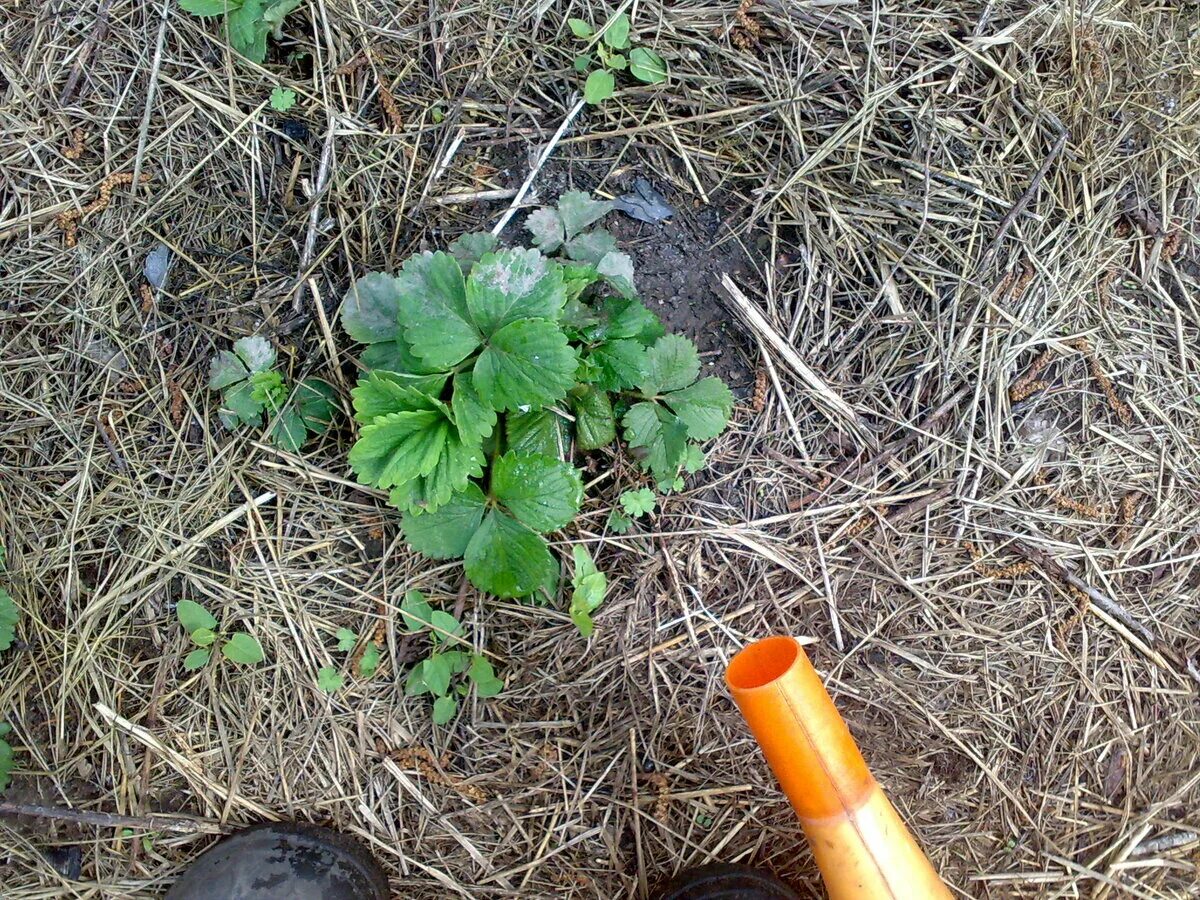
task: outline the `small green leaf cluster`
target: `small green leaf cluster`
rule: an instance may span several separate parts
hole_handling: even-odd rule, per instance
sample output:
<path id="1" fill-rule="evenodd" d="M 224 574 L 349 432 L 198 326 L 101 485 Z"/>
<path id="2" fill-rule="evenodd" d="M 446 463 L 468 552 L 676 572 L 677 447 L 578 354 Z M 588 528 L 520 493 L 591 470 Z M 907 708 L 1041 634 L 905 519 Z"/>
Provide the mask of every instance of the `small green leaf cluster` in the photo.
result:
<path id="1" fill-rule="evenodd" d="M 457 712 L 459 698 L 468 695 L 472 683 L 481 698 L 494 697 L 503 689 L 503 681 L 496 676 L 493 666 L 483 655 L 456 648 L 469 646 L 461 637 L 463 630 L 457 619 L 446 611 L 433 609 L 421 592 L 411 589 L 401 603 L 401 614 L 405 627 L 410 634 L 427 634 L 430 640 L 429 653 L 410 670 L 404 689 L 406 696 L 432 695 L 434 699 L 433 716 L 434 724 L 446 724 Z"/>
<path id="2" fill-rule="evenodd" d="M 269 96 L 269 102 L 272 109 L 279 112 L 287 112 L 295 105 L 297 98 L 296 92 L 292 90 L 277 86 L 271 92 Z"/>
<path id="3" fill-rule="evenodd" d="M 358 673 L 360 677 L 368 679 L 374 676 L 380 662 L 381 656 L 380 647 L 372 640 L 368 643 L 358 661 Z M 318 688 L 327 693 L 336 693 L 344 684 L 344 677 L 337 668 L 328 666 L 319 668 L 317 675 Z M 336 632 L 338 651 L 347 652 L 352 651 L 358 642 L 358 635 L 351 629 L 343 627 Z"/>
<path id="4" fill-rule="evenodd" d="M 605 598 L 607 587 L 607 577 L 598 570 L 587 548 L 581 544 L 575 544 L 572 549 L 574 568 L 572 583 L 573 590 L 569 611 L 570 618 L 584 638 L 590 637 L 594 629 L 594 625 L 591 615 L 601 604 Z"/>
<path id="5" fill-rule="evenodd" d="M 187 599 L 177 602 L 176 612 L 181 625 L 189 635 L 196 648 L 187 655 L 183 662 L 185 669 L 196 670 L 206 666 L 211 659 L 212 647 L 219 642 L 222 655 L 232 663 L 251 665 L 264 661 L 265 655 L 259 642 L 249 633 L 242 631 L 227 633 L 219 631 L 217 620 L 199 603 Z"/>
<path id="6" fill-rule="evenodd" d="M 0 652 L 9 649 L 15 639 L 15 628 L 19 618 L 19 610 L 6 589 L 0 585 Z"/>
<path id="7" fill-rule="evenodd" d="M 336 406 L 336 390 L 323 379 L 309 378 L 300 381 L 293 391 L 282 375 L 273 369 L 277 353 L 266 339 L 251 335 L 235 342 L 232 350 L 221 351 L 212 358 L 208 387 L 222 392 L 222 405 L 218 414 L 223 424 L 232 431 L 244 424 L 262 428 L 265 414 L 268 427 L 266 437 L 282 449 L 297 452 L 310 436 L 323 434 L 330 426 Z"/>
<path id="8" fill-rule="evenodd" d="M 591 104 L 598 104 L 612 97 L 615 91 L 615 72 L 626 71 L 643 83 L 659 84 L 668 78 L 668 65 L 661 56 L 649 48 L 631 46 L 629 17 L 621 12 L 605 25 L 597 41 L 595 28 L 584 19 L 568 18 L 568 25 L 576 38 L 589 42 L 589 47 L 596 53 L 585 52 L 575 57 L 574 68 L 581 74 L 588 72 L 584 90 L 584 99 Z"/>
<path id="9" fill-rule="evenodd" d="M 4 791 L 10 784 L 10 776 L 13 766 L 14 750 L 5 738 L 11 731 L 11 726 L 7 723 L 0 722 L 0 792 Z"/>
<path id="10" fill-rule="evenodd" d="M 543 535 L 566 527 L 582 507 L 583 483 L 573 453 L 599 450 L 616 442 L 619 423 L 631 454 L 664 491 L 676 487 L 680 472 L 704 461 L 698 442 L 714 438 L 727 426 L 733 395 L 718 377 L 700 378 L 700 359 L 694 343 L 681 336 L 666 334 L 658 318 L 637 299 L 632 262 L 604 228 L 590 229 L 612 206 L 571 191 L 553 208 L 538 209 L 527 221 L 536 249 L 498 249 L 491 235 L 465 235 L 444 251 L 409 258 L 395 276 L 376 272 L 357 280 L 344 299 L 340 321 L 351 338 L 367 346 L 361 357 L 364 371 L 351 395 L 360 433 L 348 460 L 360 483 L 388 491 L 391 503 L 402 511 L 401 527 L 412 548 L 434 559 L 463 558 L 466 576 L 479 590 L 502 597 L 556 597 L 560 578 L 559 565 Z"/>
<path id="11" fill-rule="evenodd" d="M 299 6 L 303 0 L 180 0 L 180 7 L 195 16 L 205 18 L 224 16 L 224 23 L 230 45 L 234 50 L 253 62 L 262 63 L 266 58 L 268 34 L 273 34 L 276 40 L 280 38 L 284 18 Z"/>

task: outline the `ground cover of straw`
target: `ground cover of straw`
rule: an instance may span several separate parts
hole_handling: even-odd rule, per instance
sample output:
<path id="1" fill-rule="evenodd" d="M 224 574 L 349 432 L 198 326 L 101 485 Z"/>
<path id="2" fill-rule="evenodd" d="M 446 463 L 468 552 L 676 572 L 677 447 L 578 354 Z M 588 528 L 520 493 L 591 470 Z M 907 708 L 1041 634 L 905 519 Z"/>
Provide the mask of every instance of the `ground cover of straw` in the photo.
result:
<path id="1" fill-rule="evenodd" d="M 623 84 L 615 100 L 581 114 L 553 153 L 559 178 L 608 196 L 645 174 L 689 217 L 719 211 L 713 254 L 739 246 L 754 263 L 734 282 L 767 323 L 750 327 L 713 283 L 756 383 L 712 453 L 712 471 L 629 537 L 604 530 L 617 491 L 640 483 L 632 465 L 602 466 L 582 520 L 560 541 L 587 540 L 615 583 L 591 642 L 581 641 L 561 610 L 495 602 L 463 590 L 458 565 L 432 565 L 409 554 L 381 497 L 356 487 L 345 463 L 348 426 L 293 455 L 220 428 L 204 378 L 211 353 L 250 331 L 271 337 L 290 371 L 350 385 L 352 356 L 335 319 L 348 280 L 495 221 L 569 110 L 578 84 L 565 16 L 604 17 L 588 3 L 303 3 L 265 67 L 231 57 L 218 33 L 167 1 L 0 4 L 0 539 L 7 548 L 6 582 L 23 611 L 19 645 L 0 659 L 0 715 L 13 724 L 18 772 L 3 801 L 133 817 L 134 829 L 12 816 L 0 817 L 0 879 L 5 897 L 154 896 L 223 828 L 274 817 L 330 823 L 367 841 L 402 897 L 637 897 L 680 867 L 716 859 L 764 864 L 815 897 L 819 883 L 800 835 L 720 682 L 724 664 L 743 642 L 775 631 L 802 635 L 879 777 L 957 893 L 977 897 L 1195 897 L 1200 810 L 1197 686 L 1198 213 L 1200 40 L 1193 7 L 1176 4 L 705 2 L 627 4 L 638 37 L 668 57 L 674 75 L 662 88 Z M 427 706 L 399 690 L 411 649 L 396 632 L 395 604 L 410 586 L 456 606 L 508 684 L 501 698 L 467 703 L 452 727 L 432 727 Z M 269 661 L 186 674 L 172 604 L 188 596 L 257 634 Z M 383 624 L 382 673 L 329 697 L 315 687 L 340 625 L 367 632 Z M 289 143 L 265 99 L 279 81 L 294 89 L 310 136 Z M 165 290 L 142 290 L 142 259 L 161 240 L 177 257 Z M 191 815 L 176 833 L 153 814 Z"/>

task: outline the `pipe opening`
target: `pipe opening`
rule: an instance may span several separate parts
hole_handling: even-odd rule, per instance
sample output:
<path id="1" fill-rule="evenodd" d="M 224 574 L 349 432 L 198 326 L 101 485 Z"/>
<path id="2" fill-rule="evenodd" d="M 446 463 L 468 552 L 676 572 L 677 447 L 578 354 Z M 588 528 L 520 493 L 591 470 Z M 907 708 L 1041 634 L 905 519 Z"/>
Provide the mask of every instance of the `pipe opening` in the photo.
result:
<path id="1" fill-rule="evenodd" d="M 734 690 L 749 690 L 766 686 L 784 675 L 796 660 L 800 651 L 799 645 L 794 638 L 787 636 L 774 636 L 757 641 L 740 651 L 729 664 L 726 675 L 728 686 Z"/>

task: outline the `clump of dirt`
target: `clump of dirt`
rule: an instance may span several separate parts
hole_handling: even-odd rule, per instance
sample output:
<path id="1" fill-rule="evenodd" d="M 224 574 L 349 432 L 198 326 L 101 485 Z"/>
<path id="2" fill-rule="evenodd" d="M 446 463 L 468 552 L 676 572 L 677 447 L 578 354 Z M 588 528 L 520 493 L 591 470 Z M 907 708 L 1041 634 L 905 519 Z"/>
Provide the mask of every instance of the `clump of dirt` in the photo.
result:
<path id="1" fill-rule="evenodd" d="M 739 393 L 747 390 L 754 378 L 747 335 L 717 291 L 722 272 L 741 282 L 753 271 L 745 254 L 734 240 L 721 243 L 722 215 L 714 206 L 694 212 L 678 208 L 675 217 L 656 226 L 638 222 L 616 212 L 604 223 L 620 242 L 620 247 L 633 257 L 636 282 L 643 301 L 660 316 L 669 331 L 681 332 L 695 341 L 702 354 L 707 374 L 718 375 Z"/>

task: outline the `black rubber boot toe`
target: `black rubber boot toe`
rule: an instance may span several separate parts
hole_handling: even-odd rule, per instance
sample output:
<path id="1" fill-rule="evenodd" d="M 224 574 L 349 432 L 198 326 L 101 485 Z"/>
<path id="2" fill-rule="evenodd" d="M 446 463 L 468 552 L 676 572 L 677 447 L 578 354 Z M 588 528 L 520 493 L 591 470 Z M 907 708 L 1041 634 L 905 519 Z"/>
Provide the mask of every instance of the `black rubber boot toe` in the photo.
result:
<path id="1" fill-rule="evenodd" d="M 354 839 L 329 829 L 298 823 L 275 823 L 255 826 L 223 839 L 195 860 L 166 894 L 166 900 L 341 900 L 387 900 L 389 895 L 386 875 L 368 851 Z"/>
<path id="2" fill-rule="evenodd" d="M 685 870 L 675 877 L 655 895 L 655 900 L 801 900 L 800 896 L 768 872 L 747 866 L 728 864 L 711 864 L 706 866 Z"/>

